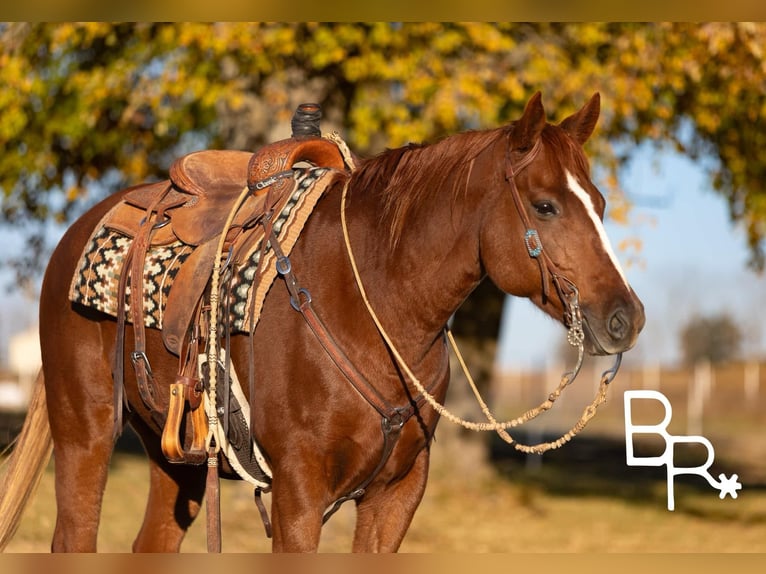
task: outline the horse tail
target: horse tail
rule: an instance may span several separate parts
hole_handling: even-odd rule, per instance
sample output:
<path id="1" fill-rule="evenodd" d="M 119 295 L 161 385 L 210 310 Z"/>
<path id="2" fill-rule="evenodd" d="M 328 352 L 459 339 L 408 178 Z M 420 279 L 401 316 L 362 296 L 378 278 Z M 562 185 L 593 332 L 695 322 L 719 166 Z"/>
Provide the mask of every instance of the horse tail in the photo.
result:
<path id="1" fill-rule="evenodd" d="M 43 374 L 41 369 L 36 381 L 26 417 L 21 432 L 13 442 L 13 452 L 3 464 L 5 472 L 0 480 L 0 552 L 4 550 L 18 528 L 24 509 L 35 492 L 52 453 L 53 443 L 48 418 Z"/>

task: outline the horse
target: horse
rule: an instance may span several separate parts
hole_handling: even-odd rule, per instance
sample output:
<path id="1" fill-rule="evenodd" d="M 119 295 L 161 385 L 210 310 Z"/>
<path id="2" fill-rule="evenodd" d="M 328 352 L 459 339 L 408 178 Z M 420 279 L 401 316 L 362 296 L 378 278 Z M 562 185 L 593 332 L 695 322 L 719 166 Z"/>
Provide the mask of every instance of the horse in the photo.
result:
<path id="1" fill-rule="evenodd" d="M 497 128 L 461 132 L 427 144 L 410 144 L 360 160 L 348 177 L 332 185 L 319 200 L 289 258 L 291 272 L 268 290 L 254 334 L 232 334 L 229 354 L 235 373 L 253 372 L 255 384 L 245 389 L 251 410 L 252 434 L 272 472 L 270 520 L 273 552 L 316 552 L 326 511 L 336 501 L 353 500 L 357 508 L 352 550 L 356 552 L 393 552 L 398 551 L 426 489 L 430 452 L 439 413 L 425 400 L 407 372 L 416 377 L 437 402 L 443 403 L 450 377 L 446 324 L 475 287 L 487 277 L 507 294 L 527 299 L 566 327 L 571 318 L 566 294 L 576 291 L 582 316 L 585 351 L 596 356 L 623 353 L 634 345 L 644 323 L 644 308 L 621 268 L 603 227 L 605 200 L 593 182 L 583 146 L 593 132 L 601 110 L 599 93 L 557 125 L 548 122 L 539 91 L 528 101 L 521 117 Z M 114 317 L 76 305 L 67 298 L 67 289 L 86 241 L 101 218 L 122 197 L 119 192 L 96 205 L 69 228 L 51 256 L 40 292 L 40 334 L 43 363 L 23 430 L 3 489 L 1 540 L 8 540 L 52 450 L 55 454 L 56 521 L 51 551 L 95 552 L 101 503 L 115 440 L 113 421 L 131 425 L 142 441 L 149 461 L 150 489 L 143 522 L 131 548 L 136 552 L 178 552 L 187 530 L 200 512 L 212 466 L 171 463 L 160 449 L 161 426 L 139 395 L 135 374 L 125 369 L 123 404 L 114 402 L 115 384 L 111 368 L 118 328 Z M 146 352 L 156 381 L 173 381 L 179 359 L 164 347 L 160 330 L 146 329 Z M 316 330 L 298 310 L 309 299 L 325 330 Z M 158 402 L 168 405 L 167 391 L 159 384 Z M 282 287 L 288 278 L 299 282 L 297 290 Z"/>

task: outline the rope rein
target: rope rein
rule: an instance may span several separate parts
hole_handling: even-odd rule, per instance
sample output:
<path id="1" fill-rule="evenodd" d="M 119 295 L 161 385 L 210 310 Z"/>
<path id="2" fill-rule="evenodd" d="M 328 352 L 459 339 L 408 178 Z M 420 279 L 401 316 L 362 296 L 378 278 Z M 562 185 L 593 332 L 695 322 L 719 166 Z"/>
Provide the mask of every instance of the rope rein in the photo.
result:
<path id="1" fill-rule="evenodd" d="M 566 386 L 572 382 L 579 372 L 584 355 L 582 323 L 576 288 L 565 300 L 569 325 L 568 341 L 574 346 L 578 347 L 578 361 L 574 370 L 564 373 L 557 388 L 549 394 L 547 400 L 516 418 L 505 422 L 498 422 L 483 399 L 458 348 L 450 329 L 445 327 L 448 340 L 460 364 L 466 378 L 488 422 L 475 422 L 466 420 L 452 413 L 429 392 L 410 369 L 381 323 L 370 302 L 362 281 L 351 245 L 346 216 L 346 204 L 349 180 L 344 185 L 341 198 L 341 223 L 346 248 L 356 283 L 364 303 L 377 328 L 400 367 L 418 391 L 438 414 L 451 422 L 470 430 L 479 431 L 496 431 L 500 437 L 517 450 L 525 453 L 538 454 L 563 446 L 581 431 L 594 416 L 598 407 L 605 402 L 608 386 L 616 374 L 620 364 L 622 355 L 617 355 L 614 366 L 602 374 L 598 391 L 590 405 L 585 408 L 579 420 L 571 429 L 556 440 L 530 445 L 520 443 L 511 437 L 507 430 L 521 425 L 535 418 L 552 407 Z"/>
<path id="2" fill-rule="evenodd" d="M 225 243 L 227 234 L 238 211 L 250 192 L 247 184 L 241 192 L 229 214 L 220 236 L 214 261 L 209 301 L 210 305 L 210 312 L 208 350 L 207 358 L 209 379 L 208 392 L 209 401 L 212 406 L 211 411 L 208 416 L 209 429 L 206 439 L 206 448 L 209 452 L 218 453 L 223 443 L 223 429 L 218 425 L 217 406 L 217 376 L 219 355 L 217 330 L 218 322 L 219 290 L 219 278 Z"/>

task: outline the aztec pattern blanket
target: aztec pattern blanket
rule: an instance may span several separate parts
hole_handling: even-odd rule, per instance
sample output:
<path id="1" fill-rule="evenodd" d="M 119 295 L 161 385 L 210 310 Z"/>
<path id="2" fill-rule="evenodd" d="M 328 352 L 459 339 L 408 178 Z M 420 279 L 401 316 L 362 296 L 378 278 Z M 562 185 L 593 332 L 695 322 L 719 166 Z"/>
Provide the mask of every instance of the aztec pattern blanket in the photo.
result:
<path id="1" fill-rule="evenodd" d="M 133 238 L 106 225 L 99 225 L 85 247 L 70 287 L 69 297 L 71 301 L 116 317 L 118 307 L 117 292 L 124 261 Z M 147 327 L 162 329 L 165 306 L 175 278 L 185 261 L 195 248 L 177 240 L 163 245 L 154 245 L 149 248 L 145 261 L 143 283 L 144 322 Z M 245 262 L 236 269 L 232 280 L 229 324 L 233 332 L 245 332 L 250 328 L 248 308 L 254 304 L 254 319 L 256 323 L 266 294 L 276 276 L 273 251 L 267 246 L 261 283 L 253 286 L 253 280 L 259 261 L 262 241 L 256 241 L 238 260 Z M 291 196 L 275 220 L 274 229 L 284 253 L 290 253 L 314 207 L 332 178 L 331 170 L 323 168 L 294 168 L 295 185 Z M 128 285 L 125 304 L 129 312 L 130 285 Z"/>

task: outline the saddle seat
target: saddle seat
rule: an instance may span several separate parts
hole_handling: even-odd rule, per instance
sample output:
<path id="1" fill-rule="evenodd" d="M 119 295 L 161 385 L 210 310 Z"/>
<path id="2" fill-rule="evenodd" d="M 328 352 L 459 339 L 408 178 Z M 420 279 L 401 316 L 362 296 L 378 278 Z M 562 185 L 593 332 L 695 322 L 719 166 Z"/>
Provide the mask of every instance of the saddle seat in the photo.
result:
<path id="1" fill-rule="evenodd" d="M 255 153 L 231 150 L 206 150 L 190 153 L 176 160 L 170 167 L 170 188 L 156 184 L 135 189 L 127 193 L 124 202 L 145 211 L 155 204 L 154 209 L 170 219 L 174 235 L 184 243 L 197 246 L 219 235 L 234 204 L 246 185 L 253 192 L 245 201 L 234 220 L 232 227 L 240 227 L 255 215 L 264 211 L 264 198 L 271 187 L 271 197 L 278 200 L 290 187 L 290 181 L 278 181 L 259 190 L 257 184 L 302 162 L 341 170 L 345 169 L 345 162 L 337 145 L 325 139 L 316 137 L 294 137 L 265 146 Z M 164 197 L 156 204 L 157 197 L 164 192 Z"/>

